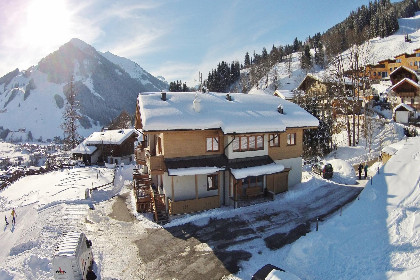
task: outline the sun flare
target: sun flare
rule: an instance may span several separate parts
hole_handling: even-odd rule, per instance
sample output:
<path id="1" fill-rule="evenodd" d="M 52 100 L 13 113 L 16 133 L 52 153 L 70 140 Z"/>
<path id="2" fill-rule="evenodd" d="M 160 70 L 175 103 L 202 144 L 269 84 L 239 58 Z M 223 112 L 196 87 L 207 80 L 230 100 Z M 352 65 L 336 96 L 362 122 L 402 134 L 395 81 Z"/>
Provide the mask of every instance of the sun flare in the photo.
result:
<path id="1" fill-rule="evenodd" d="M 26 11 L 25 24 L 22 30 L 25 40 L 28 40 L 31 45 L 40 47 L 45 46 L 45 47 L 62 43 L 69 39 L 71 30 L 70 25 L 71 24 L 70 17 L 70 12 L 68 9 L 64 0 L 34 0 L 27 6 Z"/>

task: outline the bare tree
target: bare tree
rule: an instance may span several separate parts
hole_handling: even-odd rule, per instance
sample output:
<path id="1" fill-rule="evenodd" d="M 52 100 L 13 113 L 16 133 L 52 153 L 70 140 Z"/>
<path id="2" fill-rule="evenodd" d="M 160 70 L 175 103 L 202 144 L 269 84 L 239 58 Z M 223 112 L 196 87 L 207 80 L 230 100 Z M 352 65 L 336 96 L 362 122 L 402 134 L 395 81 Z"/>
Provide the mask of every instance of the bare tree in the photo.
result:
<path id="1" fill-rule="evenodd" d="M 65 109 L 63 113 L 63 122 L 61 126 L 63 130 L 64 134 L 64 149 L 69 150 L 75 148 L 79 144 L 80 140 L 80 136 L 77 131 L 79 126 L 78 121 L 81 117 L 78 111 L 79 103 L 76 99 L 76 93 L 74 87 L 74 81 L 72 76 L 66 92 L 67 103 L 66 104 Z"/>

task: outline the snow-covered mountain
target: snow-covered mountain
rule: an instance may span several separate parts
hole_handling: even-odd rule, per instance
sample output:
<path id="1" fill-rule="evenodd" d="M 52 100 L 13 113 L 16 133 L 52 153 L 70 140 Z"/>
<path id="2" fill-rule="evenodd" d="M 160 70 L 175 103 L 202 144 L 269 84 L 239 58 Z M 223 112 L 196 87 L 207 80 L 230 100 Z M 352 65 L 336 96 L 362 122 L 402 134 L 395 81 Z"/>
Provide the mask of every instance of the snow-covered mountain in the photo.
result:
<path id="1" fill-rule="evenodd" d="M 99 52 L 88 44 L 78 39 L 72 39 L 57 50 L 44 58 L 36 65 L 24 71 L 15 70 L 0 78 L 0 130 L 16 131 L 25 129 L 26 134 L 30 134 L 35 139 L 51 139 L 56 136 L 62 137 L 63 133 L 60 127 L 70 80 L 72 76 L 75 90 L 80 104 L 81 119 L 79 133 L 86 136 L 106 125 L 124 110 L 133 115 L 136 105 L 136 99 L 139 92 L 164 90 L 168 88 L 168 84 L 147 72 L 136 63 L 125 58 L 114 55 L 108 52 L 104 53 Z"/>

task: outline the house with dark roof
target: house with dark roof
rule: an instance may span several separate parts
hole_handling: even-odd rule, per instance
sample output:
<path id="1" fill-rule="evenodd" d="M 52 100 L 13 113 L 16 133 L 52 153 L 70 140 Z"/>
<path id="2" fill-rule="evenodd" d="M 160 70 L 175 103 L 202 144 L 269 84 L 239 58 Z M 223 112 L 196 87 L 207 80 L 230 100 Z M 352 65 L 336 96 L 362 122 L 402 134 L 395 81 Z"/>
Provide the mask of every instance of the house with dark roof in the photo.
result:
<path id="1" fill-rule="evenodd" d="M 221 205 L 240 206 L 242 202 L 249 201 L 286 191 L 288 187 L 301 182 L 302 172 L 303 130 L 318 127 L 318 120 L 297 105 L 278 97 L 262 94 L 220 93 L 168 92 L 166 93 L 142 93 L 138 95 L 135 127 L 142 132 L 144 140 L 138 147 L 136 153 L 137 163 L 143 167 L 133 177 L 142 179 L 143 183 L 154 186 L 154 196 L 159 195 L 170 214 L 176 214 L 200 211 L 220 207 Z"/>
<path id="2" fill-rule="evenodd" d="M 115 164 L 119 164 L 123 163 L 128 164 L 134 161 L 134 144 L 137 139 L 137 132 L 133 129 L 120 129 L 118 130 L 107 130 L 93 133 L 89 136 L 81 143 L 71 151 L 74 159 L 82 161 L 88 164 L 104 163 Z"/>

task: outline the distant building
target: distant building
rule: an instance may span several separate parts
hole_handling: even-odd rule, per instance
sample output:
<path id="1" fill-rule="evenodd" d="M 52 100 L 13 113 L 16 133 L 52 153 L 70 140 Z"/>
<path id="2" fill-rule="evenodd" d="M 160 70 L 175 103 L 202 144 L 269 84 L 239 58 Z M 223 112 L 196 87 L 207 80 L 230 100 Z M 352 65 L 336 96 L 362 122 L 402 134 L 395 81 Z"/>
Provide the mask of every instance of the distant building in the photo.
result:
<path id="1" fill-rule="evenodd" d="M 392 84 L 391 88 L 389 89 L 390 97 L 390 101 L 394 108 L 393 112 L 395 121 L 403 123 L 408 123 L 411 118 L 416 118 L 416 111 L 420 109 L 420 85 L 418 84 L 419 78 L 416 72 L 411 69 L 404 66 L 402 66 L 394 70 L 390 75 L 390 77 Z"/>
<path id="2" fill-rule="evenodd" d="M 117 164 L 125 163 L 127 164 L 134 161 L 134 143 L 137 138 L 137 132 L 133 129 L 122 129 L 118 130 L 108 130 L 100 132 L 94 132 L 75 148 L 71 151 L 74 159 L 80 160 L 88 164 L 104 163 Z"/>
<path id="3" fill-rule="evenodd" d="M 387 59 L 380 61 L 374 65 L 371 64 L 366 66 L 366 71 L 369 75 L 370 79 L 374 80 L 389 79 L 391 73 L 401 66 L 403 66 L 414 71 L 420 71 L 420 48 L 414 50 L 412 54 L 404 53 L 397 55 L 392 59 Z"/>
<path id="4" fill-rule="evenodd" d="M 290 90 L 275 90 L 273 94 L 275 96 L 277 96 L 288 101 L 293 101 L 295 95 L 294 91 Z"/>

